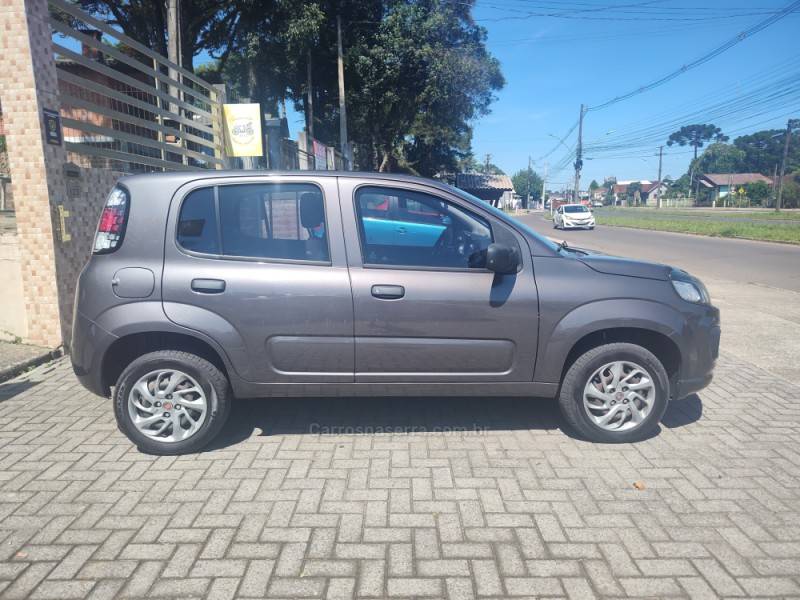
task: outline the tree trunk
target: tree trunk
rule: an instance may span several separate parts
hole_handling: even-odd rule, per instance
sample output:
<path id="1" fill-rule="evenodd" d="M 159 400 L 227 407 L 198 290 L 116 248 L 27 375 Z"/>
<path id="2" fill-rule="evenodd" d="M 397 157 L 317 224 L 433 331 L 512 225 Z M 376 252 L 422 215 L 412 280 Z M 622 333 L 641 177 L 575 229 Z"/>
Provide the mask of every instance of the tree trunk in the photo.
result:
<path id="1" fill-rule="evenodd" d="M 390 168 L 391 154 L 389 150 L 385 149 L 381 150 L 382 157 L 381 162 L 377 171 L 381 173 L 389 172 Z"/>

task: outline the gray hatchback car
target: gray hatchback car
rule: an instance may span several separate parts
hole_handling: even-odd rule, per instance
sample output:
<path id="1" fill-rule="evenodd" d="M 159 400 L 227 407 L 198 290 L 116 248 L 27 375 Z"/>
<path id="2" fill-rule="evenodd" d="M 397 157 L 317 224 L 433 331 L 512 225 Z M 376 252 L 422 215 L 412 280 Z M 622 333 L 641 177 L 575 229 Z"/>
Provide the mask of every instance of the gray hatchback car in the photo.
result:
<path id="1" fill-rule="evenodd" d="M 579 435 L 598 442 L 636 441 L 654 433 L 670 399 L 682 398 L 709 384 L 719 347 L 719 315 L 701 282 L 683 271 L 662 265 L 605 256 L 554 244 L 498 210 L 457 189 L 428 180 L 404 176 L 350 173 L 218 171 L 140 175 L 122 178 L 108 198 L 99 221 L 93 254 L 80 276 L 76 297 L 71 356 L 75 373 L 90 391 L 112 397 L 119 428 L 142 450 L 163 455 L 198 451 L 220 432 L 234 397 L 385 395 L 557 397 L 564 418 Z"/>

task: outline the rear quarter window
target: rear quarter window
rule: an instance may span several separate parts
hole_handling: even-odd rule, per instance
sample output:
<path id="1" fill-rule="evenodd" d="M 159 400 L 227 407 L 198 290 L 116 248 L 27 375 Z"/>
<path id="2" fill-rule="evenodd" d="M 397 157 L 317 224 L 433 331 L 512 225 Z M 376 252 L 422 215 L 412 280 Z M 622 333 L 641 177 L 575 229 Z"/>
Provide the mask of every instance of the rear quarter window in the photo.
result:
<path id="1" fill-rule="evenodd" d="M 212 254 L 218 254 L 220 250 L 219 243 L 215 209 L 214 192 L 213 188 L 203 188 L 192 191 L 184 200 L 179 217 L 177 238 L 180 245 L 189 251 Z"/>

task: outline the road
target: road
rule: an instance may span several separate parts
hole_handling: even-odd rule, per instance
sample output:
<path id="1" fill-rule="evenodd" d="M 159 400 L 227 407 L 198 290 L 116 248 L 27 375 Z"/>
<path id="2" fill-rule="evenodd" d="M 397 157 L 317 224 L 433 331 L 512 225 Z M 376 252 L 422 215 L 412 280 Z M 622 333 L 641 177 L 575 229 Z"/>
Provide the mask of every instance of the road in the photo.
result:
<path id="1" fill-rule="evenodd" d="M 543 214 L 539 211 L 518 218 L 539 233 L 560 240 L 565 240 L 572 246 L 586 248 L 617 255 L 670 264 L 684 269 L 702 278 L 719 279 L 764 285 L 776 288 L 800 292 L 800 246 L 743 240 L 709 237 L 617 227 L 599 226 L 593 231 L 565 231 L 553 229 L 552 222 L 543 218 Z"/>
<path id="2" fill-rule="evenodd" d="M 519 217 L 522 221 L 540 233 L 558 240 L 564 239 L 572 246 L 591 249 L 611 254 L 670 264 L 684 269 L 701 278 L 710 290 L 713 303 L 721 309 L 723 332 L 721 343 L 722 350 L 791 381 L 800 380 L 800 247 L 774 243 L 709 237 L 617 227 L 598 226 L 594 231 L 563 231 L 553 229 L 550 221 L 544 219 L 541 212 Z"/>

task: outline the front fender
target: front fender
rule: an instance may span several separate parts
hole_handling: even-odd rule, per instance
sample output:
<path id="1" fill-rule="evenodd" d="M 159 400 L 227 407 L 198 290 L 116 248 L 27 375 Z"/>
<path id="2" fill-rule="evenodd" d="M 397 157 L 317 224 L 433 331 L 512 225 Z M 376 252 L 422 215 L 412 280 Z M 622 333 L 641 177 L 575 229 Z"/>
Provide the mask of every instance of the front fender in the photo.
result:
<path id="1" fill-rule="evenodd" d="M 540 359 L 535 372 L 535 381 L 546 382 L 559 382 L 569 353 L 575 344 L 585 336 L 603 330 L 625 328 L 632 328 L 653 331 L 664 335 L 672 340 L 681 348 L 680 338 L 686 322 L 684 317 L 674 308 L 666 304 L 650 300 L 629 298 L 619 298 L 594 301 L 579 306 L 561 316 L 549 329 L 549 335 L 542 327 L 539 348 Z"/>

